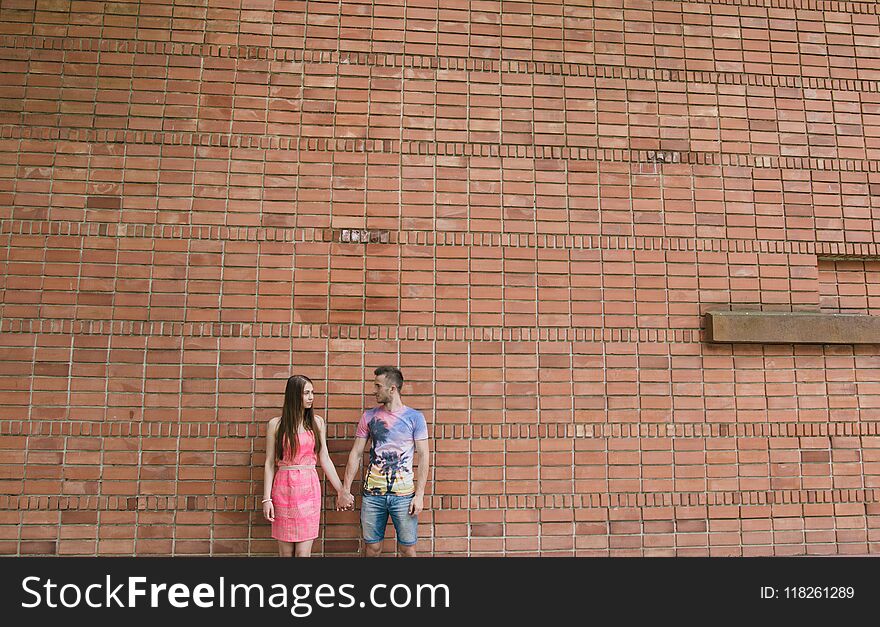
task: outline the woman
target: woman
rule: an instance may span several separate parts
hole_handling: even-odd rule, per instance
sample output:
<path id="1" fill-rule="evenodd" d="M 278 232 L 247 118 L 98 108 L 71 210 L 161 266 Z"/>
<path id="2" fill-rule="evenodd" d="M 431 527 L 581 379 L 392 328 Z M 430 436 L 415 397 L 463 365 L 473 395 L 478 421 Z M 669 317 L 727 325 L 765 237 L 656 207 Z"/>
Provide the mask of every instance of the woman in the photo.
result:
<path id="1" fill-rule="evenodd" d="M 272 523 L 272 537 L 278 541 L 279 553 L 282 557 L 309 557 L 314 539 L 318 536 L 321 507 L 321 491 L 315 465 L 318 460 L 326 476 L 343 502 L 342 485 L 327 451 L 325 421 L 313 413 L 314 391 L 312 382 L 304 375 L 294 375 L 287 380 L 282 416 L 271 419 L 267 427 L 263 506 L 264 517 Z"/>

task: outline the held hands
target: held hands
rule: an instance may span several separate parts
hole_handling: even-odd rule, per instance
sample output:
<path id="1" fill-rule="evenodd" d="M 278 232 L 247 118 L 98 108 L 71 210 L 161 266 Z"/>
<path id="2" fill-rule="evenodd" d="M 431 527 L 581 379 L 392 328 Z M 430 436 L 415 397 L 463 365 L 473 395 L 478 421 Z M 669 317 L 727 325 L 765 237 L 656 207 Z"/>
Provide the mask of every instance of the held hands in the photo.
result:
<path id="1" fill-rule="evenodd" d="M 337 511 L 353 509 L 354 505 L 354 498 L 349 490 L 343 490 L 338 493 L 337 498 Z"/>

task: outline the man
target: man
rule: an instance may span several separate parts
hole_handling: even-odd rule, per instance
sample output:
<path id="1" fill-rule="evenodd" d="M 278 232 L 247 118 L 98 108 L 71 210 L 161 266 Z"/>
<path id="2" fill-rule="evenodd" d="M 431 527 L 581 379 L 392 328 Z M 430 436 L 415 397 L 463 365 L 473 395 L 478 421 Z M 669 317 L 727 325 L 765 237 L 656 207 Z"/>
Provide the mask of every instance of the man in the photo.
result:
<path id="1" fill-rule="evenodd" d="M 423 501 L 428 475 L 429 454 L 427 425 L 422 413 L 404 405 L 399 395 L 405 379 L 400 370 L 390 365 L 375 369 L 374 395 L 379 405 L 365 412 L 359 422 L 347 464 L 339 504 L 342 509 L 351 497 L 351 486 L 361 462 L 367 439 L 371 440 L 369 469 L 364 476 L 361 521 L 366 557 L 377 557 L 381 555 L 387 521 L 390 514 L 396 532 L 399 555 L 406 557 L 416 557 L 418 514 L 423 510 Z M 418 454 L 417 474 L 413 472 L 414 453 Z"/>

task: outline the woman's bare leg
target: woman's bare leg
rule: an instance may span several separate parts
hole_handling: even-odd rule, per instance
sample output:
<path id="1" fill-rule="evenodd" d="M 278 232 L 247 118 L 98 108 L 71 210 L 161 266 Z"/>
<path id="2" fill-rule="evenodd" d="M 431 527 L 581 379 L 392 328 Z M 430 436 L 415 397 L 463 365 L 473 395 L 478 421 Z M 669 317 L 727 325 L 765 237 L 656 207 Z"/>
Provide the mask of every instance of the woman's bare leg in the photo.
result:
<path id="1" fill-rule="evenodd" d="M 294 553 L 294 543 L 282 541 L 278 540 L 279 557 L 292 557 Z"/>
<path id="2" fill-rule="evenodd" d="M 294 544 L 295 548 L 295 557 L 310 557 L 312 548 L 313 540 L 308 541 L 300 542 Z"/>

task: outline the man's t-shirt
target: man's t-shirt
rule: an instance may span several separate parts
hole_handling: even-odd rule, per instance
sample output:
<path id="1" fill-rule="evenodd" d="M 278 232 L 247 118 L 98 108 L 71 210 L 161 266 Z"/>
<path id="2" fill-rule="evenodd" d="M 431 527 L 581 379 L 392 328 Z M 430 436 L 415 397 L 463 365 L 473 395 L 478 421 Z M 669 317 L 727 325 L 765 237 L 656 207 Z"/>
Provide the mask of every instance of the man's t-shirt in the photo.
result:
<path id="1" fill-rule="evenodd" d="M 427 425 L 422 413 L 406 406 L 395 412 L 388 411 L 382 404 L 365 412 L 359 421 L 355 436 L 361 438 L 370 438 L 372 442 L 370 450 L 370 465 L 364 483 L 364 493 L 372 495 L 408 495 L 414 493 L 415 489 L 413 477 L 413 461 L 415 449 L 415 440 L 424 440 L 428 438 Z"/>

